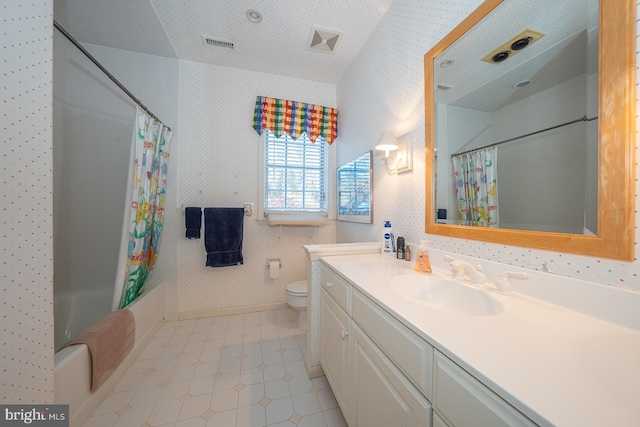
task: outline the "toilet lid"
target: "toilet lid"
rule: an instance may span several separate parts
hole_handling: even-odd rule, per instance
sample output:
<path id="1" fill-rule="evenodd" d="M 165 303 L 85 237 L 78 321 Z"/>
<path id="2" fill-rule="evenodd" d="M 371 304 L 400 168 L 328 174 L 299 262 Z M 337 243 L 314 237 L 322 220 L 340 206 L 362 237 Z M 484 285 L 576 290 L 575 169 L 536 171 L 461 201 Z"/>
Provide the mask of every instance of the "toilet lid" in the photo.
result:
<path id="1" fill-rule="evenodd" d="M 307 282 L 308 281 L 304 280 L 302 281 L 294 282 L 289 284 L 286 286 L 286 290 L 291 293 L 302 294 L 307 294 Z"/>

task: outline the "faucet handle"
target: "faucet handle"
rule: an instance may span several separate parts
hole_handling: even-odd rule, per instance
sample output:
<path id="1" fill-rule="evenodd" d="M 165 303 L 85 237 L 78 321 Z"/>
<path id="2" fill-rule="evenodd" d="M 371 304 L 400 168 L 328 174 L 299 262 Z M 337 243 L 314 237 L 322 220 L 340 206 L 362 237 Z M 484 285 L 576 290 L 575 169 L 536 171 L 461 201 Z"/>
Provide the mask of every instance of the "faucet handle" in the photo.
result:
<path id="1" fill-rule="evenodd" d="M 529 278 L 528 273 L 522 272 L 504 271 L 500 276 L 496 282 L 497 292 L 504 295 L 508 295 L 512 294 L 512 290 L 513 286 L 509 278 L 515 278 L 525 280 Z"/>
<path id="2" fill-rule="evenodd" d="M 452 268 L 452 270 L 453 278 L 460 279 L 464 279 L 465 271 L 463 267 L 457 263 L 457 259 L 448 255 L 444 255 L 444 260 L 449 263 Z"/>

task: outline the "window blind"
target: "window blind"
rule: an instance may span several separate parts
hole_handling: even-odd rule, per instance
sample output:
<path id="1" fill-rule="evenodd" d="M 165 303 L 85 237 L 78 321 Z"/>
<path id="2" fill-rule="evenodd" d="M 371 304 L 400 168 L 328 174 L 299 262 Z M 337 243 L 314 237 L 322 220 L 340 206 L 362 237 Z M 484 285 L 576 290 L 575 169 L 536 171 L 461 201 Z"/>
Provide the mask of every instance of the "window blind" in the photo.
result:
<path id="1" fill-rule="evenodd" d="M 295 140 L 286 134 L 277 139 L 272 133 L 268 131 L 265 133 L 264 202 L 264 213 L 283 212 L 302 212 L 327 213 L 328 163 L 328 152 L 326 143 L 321 137 L 313 144 L 305 133 Z"/>

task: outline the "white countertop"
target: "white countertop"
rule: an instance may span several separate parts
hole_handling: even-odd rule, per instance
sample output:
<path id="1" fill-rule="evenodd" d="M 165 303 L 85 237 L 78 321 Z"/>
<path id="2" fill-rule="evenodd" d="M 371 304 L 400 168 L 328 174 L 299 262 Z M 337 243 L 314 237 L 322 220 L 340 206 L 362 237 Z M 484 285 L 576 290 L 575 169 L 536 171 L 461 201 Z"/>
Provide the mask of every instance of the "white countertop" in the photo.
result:
<path id="1" fill-rule="evenodd" d="M 473 316 L 449 313 L 428 308 L 400 297 L 386 285 L 386 279 L 396 275 L 413 274 L 413 263 L 378 254 L 335 256 L 322 257 L 322 261 L 336 269 L 357 288 L 370 297 L 399 320 L 538 424 L 544 426 L 640 426 L 640 335 L 638 331 L 515 293 L 505 297 L 493 291 L 487 291 L 505 306 L 503 312 L 490 316 Z M 443 269 L 434 268 L 434 275 L 451 279 L 451 274 Z M 640 317 L 640 306 L 636 314 Z"/>

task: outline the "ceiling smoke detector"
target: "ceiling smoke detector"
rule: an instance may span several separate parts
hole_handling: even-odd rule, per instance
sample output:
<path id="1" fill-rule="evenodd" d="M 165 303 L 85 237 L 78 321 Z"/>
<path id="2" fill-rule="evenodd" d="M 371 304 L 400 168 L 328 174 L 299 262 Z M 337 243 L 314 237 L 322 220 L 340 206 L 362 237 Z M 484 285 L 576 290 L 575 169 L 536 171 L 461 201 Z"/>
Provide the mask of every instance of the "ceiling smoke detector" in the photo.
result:
<path id="1" fill-rule="evenodd" d="M 202 43 L 203 41 L 204 46 L 211 47 L 215 47 L 230 50 L 234 50 L 234 43 L 229 41 L 225 39 L 212 37 L 204 35 L 201 35 Z"/>
<path id="2" fill-rule="evenodd" d="M 336 48 L 340 39 L 341 33 L 339 32 L 313 27 L 309 39 L 306 49 L 328 53 L 332 53 Z"/>
<path id="3" fill-rule="evenodd" d="M 494 64 L 498 64 L 513 56 L 534 43 L 545 35 L 544 33 L 529 29 L 522 31 L 522 32 L 500 46 L 484 57 L 482 61 Z"/>

